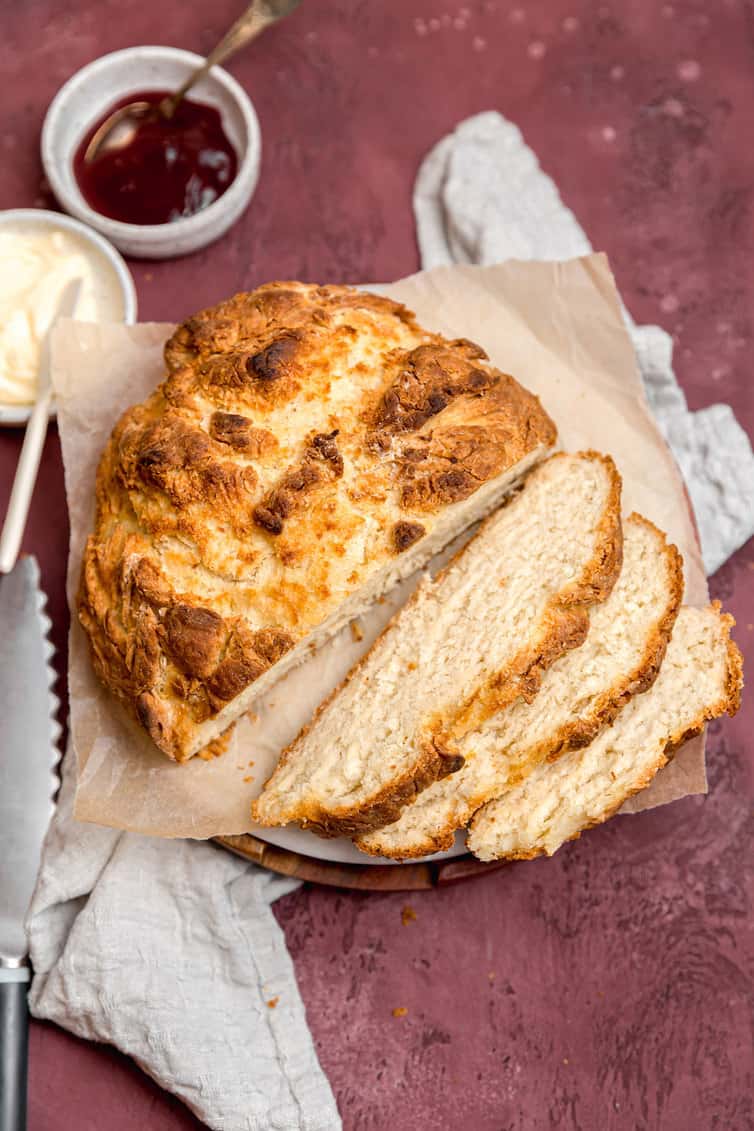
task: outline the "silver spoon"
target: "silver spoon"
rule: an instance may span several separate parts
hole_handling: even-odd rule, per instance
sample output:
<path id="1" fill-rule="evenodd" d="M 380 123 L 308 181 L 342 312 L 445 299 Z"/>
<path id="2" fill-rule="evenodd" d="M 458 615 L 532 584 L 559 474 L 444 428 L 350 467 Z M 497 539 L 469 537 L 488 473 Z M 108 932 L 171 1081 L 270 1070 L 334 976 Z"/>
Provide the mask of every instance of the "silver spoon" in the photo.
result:
<path id="1" fill-rule="evenodd" d="M 146 101 L 136 100 L 116 110 L 106 118 L 93 135 L 85 151 L 84 160 L 88 164 L 105 151 L 124 148 L 133 138 L 141 121 L 153 114 L 169 120 L 187 93 L 213 66 L 222 62 L 248 43 L 268 27 L 293 11 L 302 0 L 254 0 L 226 33 L 205 60 L 175 92 L 163 98 L 157 106 Z"/>

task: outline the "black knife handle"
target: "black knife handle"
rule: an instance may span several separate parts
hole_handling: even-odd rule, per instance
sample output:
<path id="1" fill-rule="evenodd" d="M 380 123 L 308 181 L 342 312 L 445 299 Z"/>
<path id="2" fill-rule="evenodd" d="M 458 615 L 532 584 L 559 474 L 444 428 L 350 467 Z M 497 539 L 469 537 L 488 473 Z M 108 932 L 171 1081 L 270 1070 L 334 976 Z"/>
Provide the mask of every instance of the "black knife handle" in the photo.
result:
<path id="1" fill-rule="evenodd" d="M 28 980 L 20 981 L 0 981 L 0 1131 L 26 1131 L 27 1121 L 28 1016 L 27 996 Z"/>

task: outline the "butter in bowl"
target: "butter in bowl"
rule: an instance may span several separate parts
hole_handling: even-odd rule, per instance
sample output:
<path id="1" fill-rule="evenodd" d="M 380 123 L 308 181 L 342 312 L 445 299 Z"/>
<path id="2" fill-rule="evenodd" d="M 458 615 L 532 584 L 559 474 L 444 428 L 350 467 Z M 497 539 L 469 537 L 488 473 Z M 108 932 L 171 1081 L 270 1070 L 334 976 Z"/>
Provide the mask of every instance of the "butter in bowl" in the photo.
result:
<path id="1" fill-rule="evenodd" d="M 42 344 L 55 314 L 60 294 L 72 279 L 81 279 L 81 286 L 76 308 L 76 318 L 87 322 L 135 322 L 137 311 L 136 293 L 131 275 L 123 259 L 107 240 L 77 220 L 51 211 L 29 209 L 0 211 L 0 258 L 4 266 L 0 282 L 0 425 L 21 425 L 28 419 L 35 397 Z"/>

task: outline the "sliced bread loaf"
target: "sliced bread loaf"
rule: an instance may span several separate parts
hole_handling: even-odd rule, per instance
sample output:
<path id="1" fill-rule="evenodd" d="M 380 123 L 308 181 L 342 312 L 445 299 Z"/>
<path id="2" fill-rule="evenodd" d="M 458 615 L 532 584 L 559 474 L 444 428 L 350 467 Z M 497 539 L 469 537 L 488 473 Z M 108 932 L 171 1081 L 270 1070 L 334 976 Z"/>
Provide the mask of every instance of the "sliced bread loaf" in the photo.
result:
<path id="1" fill-rule="evenodd" d="M 741 654 L 728 636 L 734 618 L 720 613 L 718 603 L 704 609 L 682 608 L 659 675 L 651 689 L 632 700 L 611 727 L 601 733 L 587 748 L 566 754 L 556 762 L 540 764 L 522 781 L 474 815 L 467 844 L 480 859 L 529 859 L 545 853 L 551 856 L 565 841 L 578 837 L 582 831 L 606 820 L 632 795 L 645 787 L 683 741 L 700 731 L 707 720 L 738 710 L 742 680 Z"/>
<path id="2" fill-rule="evenodd" d="M 607 601 L 591 607 L 589 633 L 585 643 L 561 657 L 544 675 L 539 693 L 530 704 L 522 698 L 492 716 L 458 743 L 465 762 L 458 772 L 432 784 L 404 809 L 398 821 L 358 838 L 357 847 L 370 854 L 405 859 L 444 850 L 453 843 L 455 829 L 465 827 L 479 807 L 524 776 L 535 764 L 587 744 L 616 716 L 631 696 L 650 687 L 659 669 L 683 595 L 682 561 L 677 551 L 650 522 L 634 514 L 624 524 L 624 546 L 622 571 Z"/>
<path id="3" fill-rule="evenodd" d="M 432 782 L 462 766 L 456 740 L 469 726 L 520 695 L 534 695 L 544 670 L 565 651 L 583 642 L 588 625 L 587 607 L 608 597 L 619 571 L 621 559 L 620 478 L 611 459 L 594 453 L 559 454 L 532 472 L 519 494 L 483 524 L 478 534 L 434 581 L 426 580 L 342 686 L 287 751 L 253 807 L 254 818 L 264 825 L 283 825 L 293 820 L 325 835 L 356 834 L 395 820 L 403 807 Z"/>

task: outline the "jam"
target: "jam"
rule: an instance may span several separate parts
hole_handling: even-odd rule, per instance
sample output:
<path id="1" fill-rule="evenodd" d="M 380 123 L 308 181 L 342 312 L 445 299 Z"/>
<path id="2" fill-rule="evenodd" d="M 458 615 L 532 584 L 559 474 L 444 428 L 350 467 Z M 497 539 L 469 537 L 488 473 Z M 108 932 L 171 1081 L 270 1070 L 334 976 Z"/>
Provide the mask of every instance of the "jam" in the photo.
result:
<path id="1" fill-rule="evenodd" d="M 170 91 L 133 92 L 112 105 L 85 134 L 74 155 L 73 172 L 86 203 L 101 215 L 130 224 L 151 225 L 169 223 L 195 214 L 212 204 L 229 188 L 237 173 L 238 161 L 237 155 L 223 128 L 220 112 L 213 107 L 185 98 L 168 121 L 156 112 L 140 120 L 132 139 L 122 148 L 102 151 L 91 163 L 85 163 L 84 156 L 87 146 L 97 129 L 112 112 L 131 102 L 144 101 L 156 106 Z"/>

